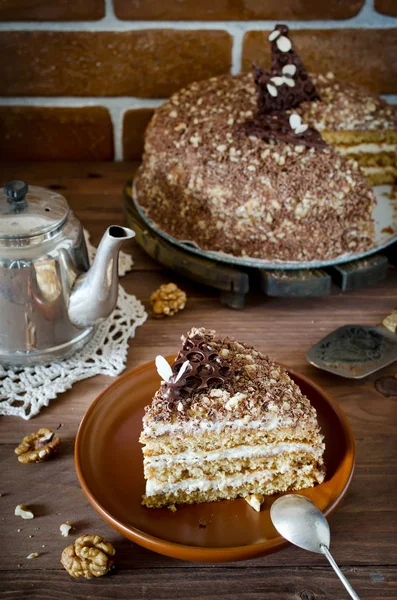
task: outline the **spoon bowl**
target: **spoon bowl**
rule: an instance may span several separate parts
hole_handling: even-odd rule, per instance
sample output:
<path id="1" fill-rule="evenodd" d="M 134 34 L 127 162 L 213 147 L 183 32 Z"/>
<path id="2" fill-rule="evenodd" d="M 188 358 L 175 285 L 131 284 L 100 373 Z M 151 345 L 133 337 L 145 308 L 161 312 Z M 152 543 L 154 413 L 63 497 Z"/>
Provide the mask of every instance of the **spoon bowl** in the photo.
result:
<path id="1" fill-rule="evenodd" d="M 329 550 L 330 542 L 330 532 L 328 522 L 322 513 L 312 501 L 302 495 L 296 494 L 288 494 L 277 499 L 272 505 L 270 511 L 270 516 L 274 526 L 281 535 L 287 540 L 297 546 L 306 550 L 317 553 L 324 554 L 353 600 L 361 600 L 358 596 L 334 560 Z"/>
<path id="2" fill-rule="evenodd" d="M 297 546 L 306 550 L 322 554 L 322 544 L 329 548 L 330 544 L 330 532 L 327 520 L 322 513 L 312 501 L 301 495 L 295 494 L 291 494 L 280 497 L 271 505 L 270 515 L 273 523 L 279 533 L 287 540 Z"/>

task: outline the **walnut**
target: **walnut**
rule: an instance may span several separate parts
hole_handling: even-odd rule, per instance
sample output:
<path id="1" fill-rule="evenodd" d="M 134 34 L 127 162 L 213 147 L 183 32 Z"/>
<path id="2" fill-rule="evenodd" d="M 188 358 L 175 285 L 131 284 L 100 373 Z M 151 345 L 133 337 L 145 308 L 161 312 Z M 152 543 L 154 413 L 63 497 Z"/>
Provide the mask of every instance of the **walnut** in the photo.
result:
<path id="1" fill-rule="evenodd" d="M 61 556 L 61 563 L 71 576 L 75 578 L 84 577 L 90 579 L 94 577 L 99 577 L 108 573 L 114 562 L 110 557 L 114 555 L 115 551 L 114 547 L 99 535 L 86 534 L 76 539 L 74 545 L 69 546 L 64 549 Z"/>
<path id="2" fill-rule="evenodd" d="M 176 313 L 184 308 L 186 303 L 186 294 L 173 283 L 170 283 L 159 286 L 161 287 L 153 293 L 150 298 L 153 312 L 156 317 L 171 316 L 175 315 Z"/>
<path id="3" fill-rule="evenodd" d="M 16 453 L 20 462 L 25 464 L 30 463 L 37 463 L 42 462 L 48 459 L 58 450 L 60 443 L 60 438 L 55 436 L 54 432 L 47 428 L 41 428 L 39 431 L 26 436 L 15 450 Z"/>

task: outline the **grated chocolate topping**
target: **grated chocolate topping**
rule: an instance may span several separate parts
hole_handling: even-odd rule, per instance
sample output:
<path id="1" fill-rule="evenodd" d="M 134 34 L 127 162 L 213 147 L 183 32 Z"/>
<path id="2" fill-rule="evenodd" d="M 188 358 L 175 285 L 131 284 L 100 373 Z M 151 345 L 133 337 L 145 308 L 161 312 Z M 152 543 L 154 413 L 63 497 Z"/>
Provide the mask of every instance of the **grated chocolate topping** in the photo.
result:
<path id="1" fill-rule="evenodd" d="M 187 338 L 182 337 L 182 344 L 198 335 L 223 359 L 230 368 L 231 377 L 225 378 L 223 386 L 201 390 L 192 390 L 190 396 L 177 401 L 164 400 L 162 389 L 156 393 L 151 404 L 145 408 L 144 425 L 146 429 L 161 423 L 183 424 L 187 422 L 199 431 L 203 420 L 212 422 L 242 420 L 246 423 L 253 419 L 265 422 L 275 419 L 290 419 L 292 423 L 304 427 L 306 423 L 313 423 L 316 418 L 316 412 L 308 400 L 283 367 L 275 363 L 271 359 L 247 344 L 239 342 L 232 338 L 219 336 L 215 331 L 202 328 L 193 328 Z"/>
<path id="2" fill-rule="evenodd" d="M 257 101 L 252 73 L 233 76 L 227 75 L 195 83 L 175 94 L 157 110 L 146 131 L 143 162 L 134 180 L 137 201 L 158 227 L 179 240 L 192 240 L 203 250 L 214 250 L 237 256 L 286 260 L 309 260 L 330 259 L 347 252 L 365 251 L 372 243 L 373 230 L 372 211 L 374 196 L 357 163 L 342 156 L 330 145 L 323 148 L 309 148 L 302 143 L 298 145 L 271 139 L 266 143 L 255 135 L 237 135 L 237 126 L 255 117 Z M 367 112 L 365 97 L 361 92 L 362 103 L 354 105 L 354 115 L 346 119 L 345 127 L 358 130 L 372 128 Z M 295 110 L 307 124 L 323 131 L 306 111 L 320 110 L 323 102 L 304 102 Z M 333 85 L 328 78 L 325 83 L 316 79 L 323 100 L 329 97 L 328 90 Z M 386 115 L 378 102 L 373 123 L 379 124 L 378 114 Z M 342 129 L 344 124 L 333 108 L 334 121 L 339 118 L 336 129 Z M 352 125 L 353 116 L 364 120 Z"/>
<path id="3" fill-rule="evenodd" d="M 194 336 L 186 338 L 180 351 L 172 366 L 173 375 L 168 382 L 163 382 L 161 389 L 161 397 L 169 403 L 173 404 L 177 401 L 184 400 L 191 397 L 193 393 L 197 393 L 224 385 L 226 381 L 232 378 L 233 372 L 229 364 L 222 359 L 212 345 L 207 342 L 203 336 L 199 334 L 195 334 Z M 189 366 L 181 377 L 177 378 L 178 373 L 185 361 L 189 361 Z"/>

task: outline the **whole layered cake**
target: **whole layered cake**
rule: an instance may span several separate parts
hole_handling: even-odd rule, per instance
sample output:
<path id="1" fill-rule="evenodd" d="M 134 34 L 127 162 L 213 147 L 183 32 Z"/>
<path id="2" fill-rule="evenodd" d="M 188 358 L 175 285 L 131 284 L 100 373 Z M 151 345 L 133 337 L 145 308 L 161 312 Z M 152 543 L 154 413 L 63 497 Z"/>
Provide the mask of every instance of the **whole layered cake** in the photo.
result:
<path id="1" fill-rule="evenodd" d="M 256 69 L 255 73 L 218 77 L 192 84 L 174 95 L 156 111 L 146 133 L 144 158 L 134 182 L 135 199 L 158 228 L 179 240 L 192 241 L 200 248 L 240 256 L 272 260 L 303 261 L 332 259 L 345 254 L 365 251 L 373 245 L 374 228 L 372 214 L 375 199 L 369 183 L 359 168 L 357 160 L 378 183 L 387 181 L 394 168 L 397 137 L 396 113 L 380 99 L 350 85 L 337 82 L 331 74 L 310 77 L 305 70 L 288 37 L 288 28 L 277 25 L 271 40 L 273 56 L 270 71 Z"/>
<path id="2" fill-rule="evenodd" d="M 325 475 L 323 456 L 325 447 L 314 407 L 282 367 L 250 346 L 230 338 L 219 336 L 215 331 L 194 327 L 182 341 L 182 346 L 171 368 L 162 356 L 155 361 L 163 381 L 150 406 L 146 407 L 140 439 L 143 447 L 146 488 L 143 504 L 151 508 L 178 504 L 203 502 L 249 496 L 253 494 L 268 495 L 289 490 L 299 490 L 323 482 Z"/>

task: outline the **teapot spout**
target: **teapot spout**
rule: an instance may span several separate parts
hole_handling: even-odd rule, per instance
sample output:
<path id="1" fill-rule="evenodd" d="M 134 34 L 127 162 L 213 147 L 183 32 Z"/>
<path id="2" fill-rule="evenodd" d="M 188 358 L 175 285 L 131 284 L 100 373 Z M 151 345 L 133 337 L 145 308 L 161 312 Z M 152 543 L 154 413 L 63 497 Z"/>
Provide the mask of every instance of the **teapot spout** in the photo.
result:
<path id="1" fill-rule="evenodd" d="M 74 284 L 69 300 L 68 315 L 71 322 L 77 327 L 81 329 L 95 325 L 109 316 L 116 306 L 118 295 L 118 257 L 121 246 L 125 240 L 133 238 L 135 234 L 133 230 L 119 226 L 111 226 L 104 234 L 99 246 L 93 263 L 89 270 L 78 277 Z"/>

